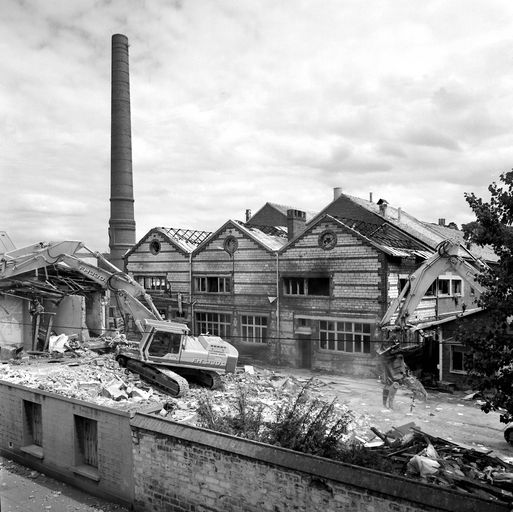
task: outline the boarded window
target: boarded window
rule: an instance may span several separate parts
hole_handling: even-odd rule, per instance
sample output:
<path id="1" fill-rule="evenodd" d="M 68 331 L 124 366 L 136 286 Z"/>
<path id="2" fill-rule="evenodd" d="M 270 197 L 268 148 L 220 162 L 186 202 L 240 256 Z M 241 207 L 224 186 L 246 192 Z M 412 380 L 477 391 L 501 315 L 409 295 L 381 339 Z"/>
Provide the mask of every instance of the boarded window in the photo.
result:
<path id="1" fill-rule="evenodd" d="M 42 446 L 42 408 L 40 404 L 29 401 L 24 401 L 24 430 L 25 444 L 33 444 L 38 446 Z"/>
<path id="2" fill-rule="evenodd" d="M 85 464 L 97 468 L 98 466 L 98 446 L 97 425 L 97 421 L 87 418 L 81 416 L 75 415 L 76 452 L 77 454 L 78 464 Z"/>

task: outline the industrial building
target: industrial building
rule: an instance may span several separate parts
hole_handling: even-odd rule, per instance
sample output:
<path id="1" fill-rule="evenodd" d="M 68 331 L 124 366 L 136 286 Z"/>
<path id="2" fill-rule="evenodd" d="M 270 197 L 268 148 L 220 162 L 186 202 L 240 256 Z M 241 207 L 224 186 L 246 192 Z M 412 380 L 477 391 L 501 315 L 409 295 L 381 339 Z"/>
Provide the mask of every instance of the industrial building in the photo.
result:
<path id="1" fill-rule="evenodd" d="M 414 270 L 433 253 L 440 242 L 447 239 L 463 242 L 463 233 L 441 220 L 435 225 L 419 221 L 399 208 L 393 208 L 383 199 L 375 202 L 346 195 L 337 187 L 331 202 L 317 214 L 267 202 L 253 217 L 247 211 L 245 222 L 230 220 L 213 233 L 173 228 L 153 228 L 125 256 L 126 270 L 147 289 L 166 318 L 187 322 L 194 334 L 208 332 L 225 338 L 238 348 L 242 361 L 271 363 L 369 376 L 375 371 L 375 350 L 384 337 L 379 324 L 389 305 Z M 456 274 L 440 275 L 421 302 L 412 321 L 423 324 L 416 333 L 417 338 L 425 341 L 421 369 L 436 379 L 457 383 L 464 374 L 461 345 L 442 343 L 444 320 L 458 313 L 465 316 L 477 312 L 475 288 Z M 471 247 L 475 256 L 488 261 L 494 261 L 494 254 L 486 249 Z"/>

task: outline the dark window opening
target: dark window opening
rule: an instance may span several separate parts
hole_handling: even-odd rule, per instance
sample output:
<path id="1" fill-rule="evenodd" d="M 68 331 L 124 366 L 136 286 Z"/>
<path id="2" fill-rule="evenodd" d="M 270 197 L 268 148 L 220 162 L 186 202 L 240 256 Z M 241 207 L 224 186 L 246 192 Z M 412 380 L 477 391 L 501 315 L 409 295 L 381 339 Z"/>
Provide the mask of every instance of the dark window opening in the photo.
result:
<path id="1" fill-rule="evenodd" d="M 200 277 L 195 277 L 194 282 L 195 292 L 213 293 L 231 293 L 231 281 L 230 277 L 218 276 L 202 276 Z"/>
<path id="2" fill-rule="evenodd" d="M 330 295 L 330 277 L 285 277 L 283 280 L 284 295 L 303 295 L 326 296 Z"/>
<path id="3" fill-rule="evenodd" d="M 78 464 L 83 464 L 98 468 L 98 436 L 97 421 L 87 418 L 81 416 L 75 415 L 76 450 Z"/>
<path id="4" fill-rule="evenodd" d="M 42 408 L 40 404 L 28 401 L 23 401 L 24 407 L 24 430 L 25 444 L 32 445 L 42 446 Z"/>
<path id="5" fill-rule="evenodd" d="M 371 324 L 367 324 L 351 322 L 320 321 L 319 325 L 320 343 L 321 350 L 330 350 L 334 351 L 362 353 L 369 354 L 371 351 Z"/>

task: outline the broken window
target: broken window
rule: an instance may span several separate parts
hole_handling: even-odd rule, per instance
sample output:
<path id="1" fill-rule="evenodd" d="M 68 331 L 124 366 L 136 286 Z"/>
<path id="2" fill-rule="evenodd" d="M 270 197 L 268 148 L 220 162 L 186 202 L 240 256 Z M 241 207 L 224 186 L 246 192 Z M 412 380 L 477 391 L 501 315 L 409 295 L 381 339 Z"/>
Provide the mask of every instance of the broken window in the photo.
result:
<path id="1" fill-rule="evenodd" d="M 195 292 L 214 293 L 231 293 L 231 281 L 230 277 L 220 276 L 202 276 L 200 277 L 194 277 L 194 282 Z"/>
<path id="2" fill-rule="evenodd" d="M 137 275 L 133 277 L 137 282 L 147 290 L 152 291 L 165 291 L 167 288 L 167 281 L 164 275 L 156 276 Z"/>
<path id="3" fill-rule="evenodd" d="M 452 295 L 461 295 L 462 293 L 462 280 L 460 279 L 452 279 L 451 285 L 452 287 Z"/>
<path id="4" fill-rule="evenodd" d="M 320 321 L 319 329 L 320 341 L 320 348 L 323 350 L 331 350 L 345 352 L 370 353 L 371 349 L 371 324 L 366 323 L 348 322 Z"/>
<path id="5" fill-rule="evenodd" d="M 24 410 L 24 437 L 26 445 L 35 445 L 41 447 L 42 445 L 42 408 L 40 404 L 23 400 Z"/>
<path id="6" fill-rule="evenodd" d="M 242 341 L 257 343 L 265 343 L 267 338 L 267 317 L 259 316 L 241 315 L 241 333 Z"/>
<path id="7" fill-rule="evenodd" d="M 283 290 L 285 295 L 302 295 L 325 296 L 330 296 L 330 277 L 283 277 Z"/>
<path id="8" fill-rule="evenodd" d="M 199 334 L 209 334 L 225 338 L 230 336 L 231 332 L 231 315 L 222 313 L 209 313 L 197 312 L 195 316 L 195 332 Z"/>
<path id="9" fill-rule="evenodd" d="M 81 416 L 75 415 L 75 429 L 76 451 L 77 465 L 88 465 L 98 469 L 98 446 L 97 421 Z"/>

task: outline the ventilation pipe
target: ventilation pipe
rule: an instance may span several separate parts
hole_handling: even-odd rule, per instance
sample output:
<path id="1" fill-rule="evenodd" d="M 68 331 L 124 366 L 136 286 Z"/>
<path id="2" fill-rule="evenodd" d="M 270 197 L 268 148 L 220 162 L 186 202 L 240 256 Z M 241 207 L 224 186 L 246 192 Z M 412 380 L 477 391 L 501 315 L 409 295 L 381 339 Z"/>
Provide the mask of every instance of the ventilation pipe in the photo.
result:
<path id="1" fill-rule="evenodd" d="M 252 212 L 251 209 L 246 209 L 245 214 L 246 222 L 250 222 L 248 221 L 250 220 L 252 216 Z"/>
<path id="2" fill-rule="evenodd" d="M 384 217 L 388 216 L 387 215 L 387 211 L 388 203 L 386 200 L 382 199 L 380 199 L 377 203 L 379 207 L 380 214 Z"/>

